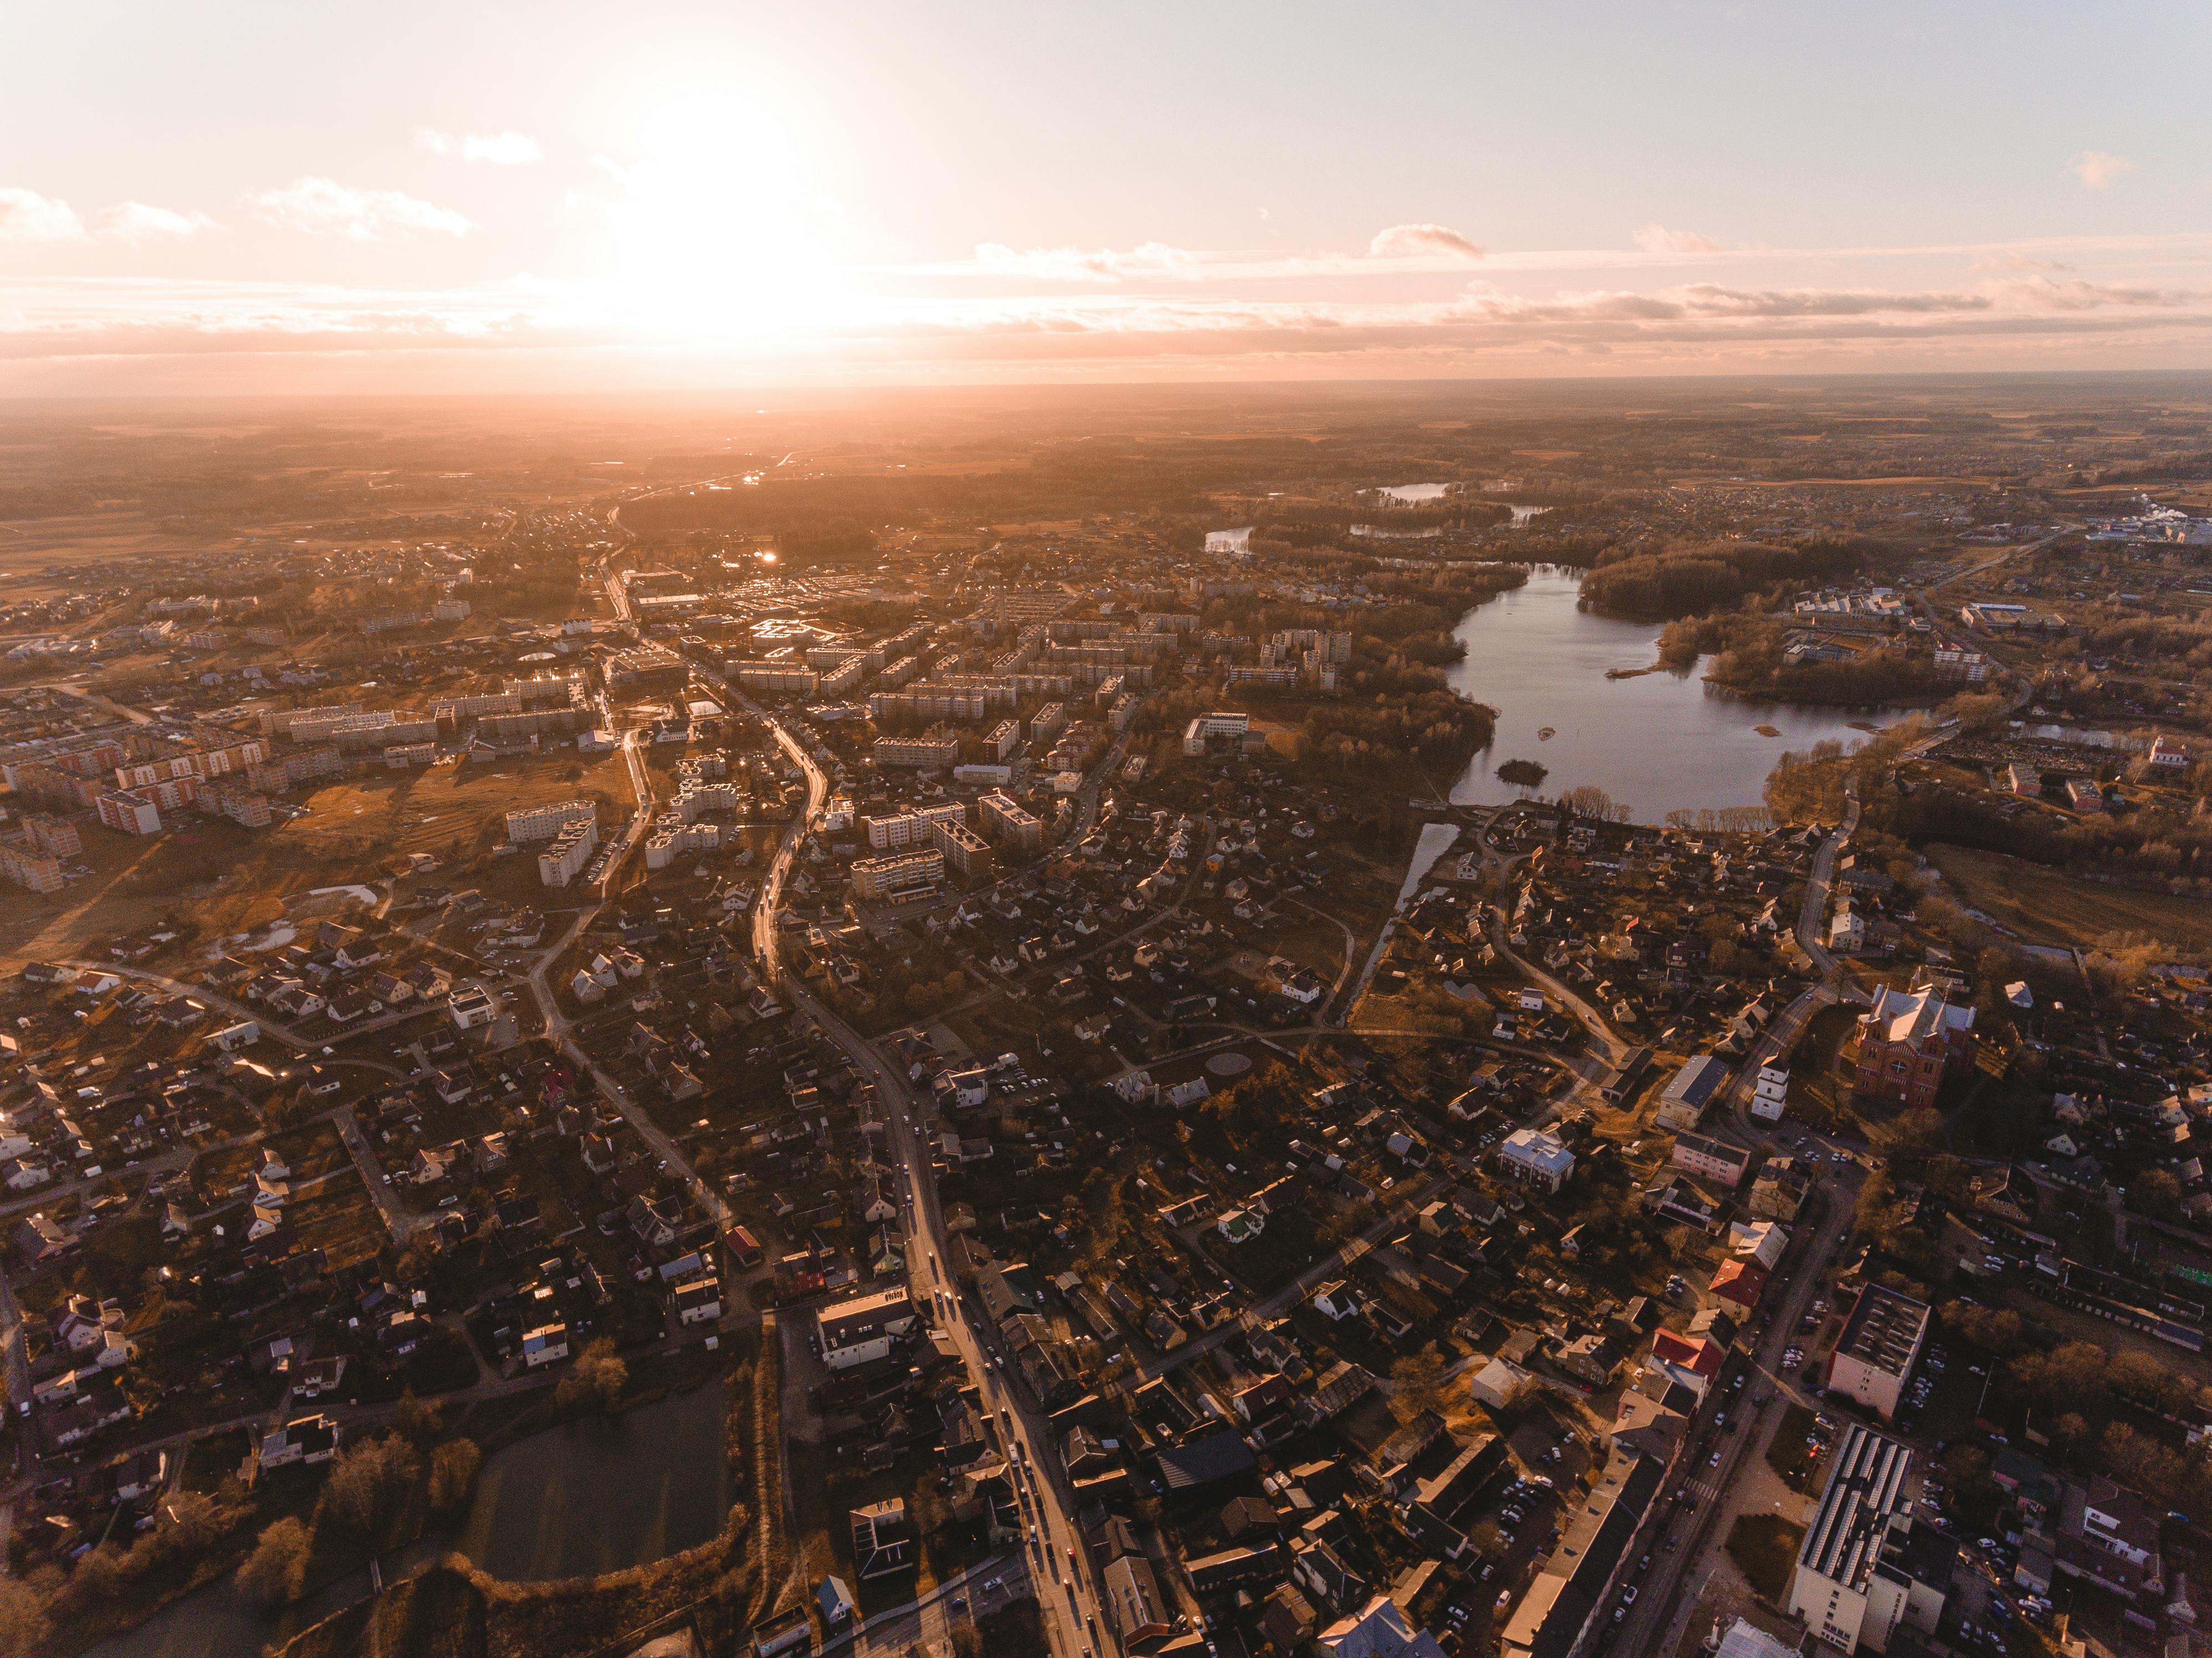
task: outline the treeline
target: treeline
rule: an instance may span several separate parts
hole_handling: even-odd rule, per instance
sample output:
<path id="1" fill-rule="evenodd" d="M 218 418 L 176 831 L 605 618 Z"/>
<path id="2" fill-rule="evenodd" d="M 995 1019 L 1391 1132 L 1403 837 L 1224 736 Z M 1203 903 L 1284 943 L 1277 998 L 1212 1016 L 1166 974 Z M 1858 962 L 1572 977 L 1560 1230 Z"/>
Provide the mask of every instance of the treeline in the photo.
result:
<path id="1" fill-rule="evenodd" d="M 1355 524 L 1375 524 L 1401 531 L 1431 528 L 1484 529 L 1510 522 L 1512 515 L 1509 506 L 1472 496 L 1448 496 L 1429 502 L 1397 505 L 1378 502 L 1360 507 L 1336 507 L 1309 504 L 1261 507 L 1254 515 L 1255 532 L 1297 548 L 1334 544 L 1346 537 Z"/>
<path id="2" fill-rule="evenodd" d="M 1489 744 L 1494 732 L 1494 710 L 1441 689 L 1376 695 L 1372 699 L 1316 704 L 1309 709 L 1301 732 L 1301 756 L 1323 768 L 1348 774 L 1415 767 L 1441 782 L 1449 782 L 1473 754 Z"/>
<path id="3" fill-rule="evenodd" d="M 1879 648 L 1842 661 L 1787 663 L 1784 659 L 1786 629 L 1761 616 L 1725 612 L 1669 623 L 1660 638 L 1660 660 L 1677 668 L 1692 665 L 1700 654 L 1711 654 L 1706 677 L 1745 696 L 1821 706 L 1861 708 L 1929 702 L 1942 699 L 1955 689 L 1955 684 L 1937 673 L 1930 657 L 1902 656 Z"/>
<path id="4" fill-rule="evenodd" d="M 1918 786 L 1908 796 L 1884 790 L 1865 803 L 1865 821 L 1917 847 L 1938 841 L 2008 855 L 2073 872 L 2212 882 L 2212 819 L 2141 803 L 2126 813 L 2063 819 L 2048 813 L 2027 813 L 2008 818 L 1999 809 L 2005 798 L 1965 791 L 1937 783 Z"/>
<path id="5" fill-rule="evenodd" d="M 1755 543 L 1711 542 L 1683 544 L 1649 552 L 1607 552 L 1584 579 L 1581 589 L 1581 604 L 1601 614 L 1638 620 L 1669 620 L 1739 604 L 1747 595 L 1774 588 L 1824 583 L 1846 577 L 1866 567 L 1881 550 L 1879 544 L 1862 540 L 1816 540 L 1788 545 Z"/>

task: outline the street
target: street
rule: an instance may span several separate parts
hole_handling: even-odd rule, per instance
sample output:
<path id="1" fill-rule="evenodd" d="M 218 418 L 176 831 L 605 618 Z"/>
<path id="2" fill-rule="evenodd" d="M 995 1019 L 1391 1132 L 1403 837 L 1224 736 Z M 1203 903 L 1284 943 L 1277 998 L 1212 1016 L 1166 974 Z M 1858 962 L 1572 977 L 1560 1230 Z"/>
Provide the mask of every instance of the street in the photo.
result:
<path id="1" fill-rule="evenodd" d="M 999 1424 L 1018 1488 L 1027 1490 L 1036 1525 L 1028 1541 L 1027 1564 L 1045 1568 L 1060 1589 L 1037 1596 L 1058 1658 L 1095 1658 L 1105 1604 L 1093 1581 L 1088 1550 L 1075 1522 L 1072 1494 L 1044 1414 L 1024 1400 L 990 1349 L 995 1339 L 975 1327 L 944 1266 L 947 1241 L 928 1156 L 916 1143 L 914 1123 L 920 1107 L 899 1068 L 817 1000 L 799 981 L 783 976 L 777 951 L 779 909 L 789 872 L 828 795 L 828 779 L 804 747 L 778 720 L 729 686 L 726 692 L 769 726 L 807 779 L 808 807 L 781 841 L 763 886 L 754 920 L 756 952 L 764 978 L 778 995 L 843 1051 L 887 1110 L 891 1150 L 902 1166 L 910 1278 L 918 1302 L 951 1337 L 990 1416 Z"/>

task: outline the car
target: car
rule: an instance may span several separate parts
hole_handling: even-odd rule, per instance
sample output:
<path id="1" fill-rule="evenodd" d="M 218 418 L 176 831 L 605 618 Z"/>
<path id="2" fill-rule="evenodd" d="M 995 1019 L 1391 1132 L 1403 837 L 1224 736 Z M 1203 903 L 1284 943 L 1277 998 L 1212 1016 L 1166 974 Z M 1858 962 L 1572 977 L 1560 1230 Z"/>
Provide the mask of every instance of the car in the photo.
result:
<path id="1" fill-rule="evenodd" d="M 1625 1605 L 1615 1609 L 1612 1620 L 1616 1624 L 1621 1623 L 1626 1619 L 1627 1609 Z"/>
<path id="2" fill-rule="evenodd" d="M 1638 1588 L 1631 1583 L 1624 1591 L 1621 1600 L 1625 1606 L 1633 1605 L 1637 1598 Z"/>
<path id="3" fill-rule="evenodd" d="M 1721 1453 L 1717 1449 L 1712 1454 L 1709 1461 L 1709 1467 L 1717 1467 L 1721 1461 Z"/>
<path id="4" fill-rule="evenodd" d="M 1510 1589 L 1500 1590 L 1495 1600 L 1496 1608 L 1502 1609 L 1510 1604 L 1512 1598 Z"/>

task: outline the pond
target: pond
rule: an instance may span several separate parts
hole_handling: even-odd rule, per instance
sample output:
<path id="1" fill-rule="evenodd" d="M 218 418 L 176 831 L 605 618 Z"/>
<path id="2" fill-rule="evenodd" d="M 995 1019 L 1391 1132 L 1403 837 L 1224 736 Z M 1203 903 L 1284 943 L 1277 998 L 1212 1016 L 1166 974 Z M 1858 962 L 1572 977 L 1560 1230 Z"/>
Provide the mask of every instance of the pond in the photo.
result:
<path id="1" fill-rule="evenodd" d="M 1658 626 L 1607 618 L 1578 609 L 1579 573 L 1536 565 L 1528 583 L 1466 613 L 1454 632 L 1468 653 L 1446 672 L 1454 690 L 1498 710 L 1492 746 L 1475 756 L 1449 795 L 1456 804 L 1500 805 L 1538 793 L 1552 799 L 1577 786 L 1594 785 L 1631 808 L 1637 822 L 1660 823 L 1670 811 L 1759 805 L 1765 778 L 1782 753 L 1832 738 L 1850 746 L 1869 734 L 1860 727 L 1892 723 L 1904 714 L 1748 701 L 1705 685 L 1698 668 L 1607 680 L 1607 669 L 1648 669 L 1655 660 Z M 1516 788 L 1495 776 L 1496 766 L 1512 758 L 1534 760 L 1550 773 L 1538 791 Z"/>
<path id="2" fill-rule="evenodd" d="M 496 1576 L 516 1582 L 600 1574 L 660 1558 L 709 1540 L 722 1526 L 729 1500 L 724 1442 L 724 1388 L 708 1383 L 615 1417 L 569 1424 L 526 1437 L 486 1459 L 468 1515 L 456 1533 L 436 1533 L 382 1562 L 386 1582 L 421 1570 L 457 1550 Z M 368 1595 L 370 1581 L 365 1570 L 350 1575 L 275 1618 L 265 1617 L 240 1593 L 228 1576 L 170 1606 L 142 1626 L 88 1649 L 84 1658 L 237 1658 L 295 1633 Z"/>
<path id="3" fill-rule="evenodd" d="M 600 1574 L 679 1552 L 712 1539 L 723 1522 L 729 1502 L 724 1445 L 724 1389 L 709 1384 L 612 1418 L 592 1418 L 541 1433 L 499 1451 L 485 1461 L 470 1511 L 455 1546 L 495 1576 L 511 1581 L 532 1581 Z"/>

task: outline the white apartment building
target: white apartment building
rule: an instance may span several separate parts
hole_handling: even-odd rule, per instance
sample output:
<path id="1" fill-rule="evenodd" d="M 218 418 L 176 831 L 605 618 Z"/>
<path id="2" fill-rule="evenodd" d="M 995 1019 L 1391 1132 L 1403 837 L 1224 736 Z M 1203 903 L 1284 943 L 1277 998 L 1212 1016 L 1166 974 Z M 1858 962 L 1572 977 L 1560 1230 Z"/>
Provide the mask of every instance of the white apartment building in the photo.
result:
<path id="1" fill-rule="evenodd" d="M 911 851 L 878 859 L 857 860 L 853 867 L 853 884 L 855 896 L 865 902 L 900 902 L 927 896 L 943 884 L 945 858 L 942 851 Z"/>
<path id="2" fill-rule="evenodd" d="M 564 803 L 517 810 L 506 814 L 505 823 L 508 841 L 520 844 L 555 838 L 578 823 L 588 821 L 596 828 L 597 807 L 593 803 L 573 799 Z"/>
<path id="3" fill-rule="evenodd" d="M 932 844 L 934 828 L 940 823 L 966 824 L 966 805 L 963 803 L 949 803 L 884 817 L 871 817 L 864 819 L 869 846 L 875 851 L 897 850 L 910 846 Z"/>
<path id="4" fill-rule="evenodd" d="M 546 851 L 538 855 L 538 867 L 541 883 L 547 887 L 565 888 L 588 865 L 598 845 L 596 817 L 580 820 L 561 832 Z"/>

